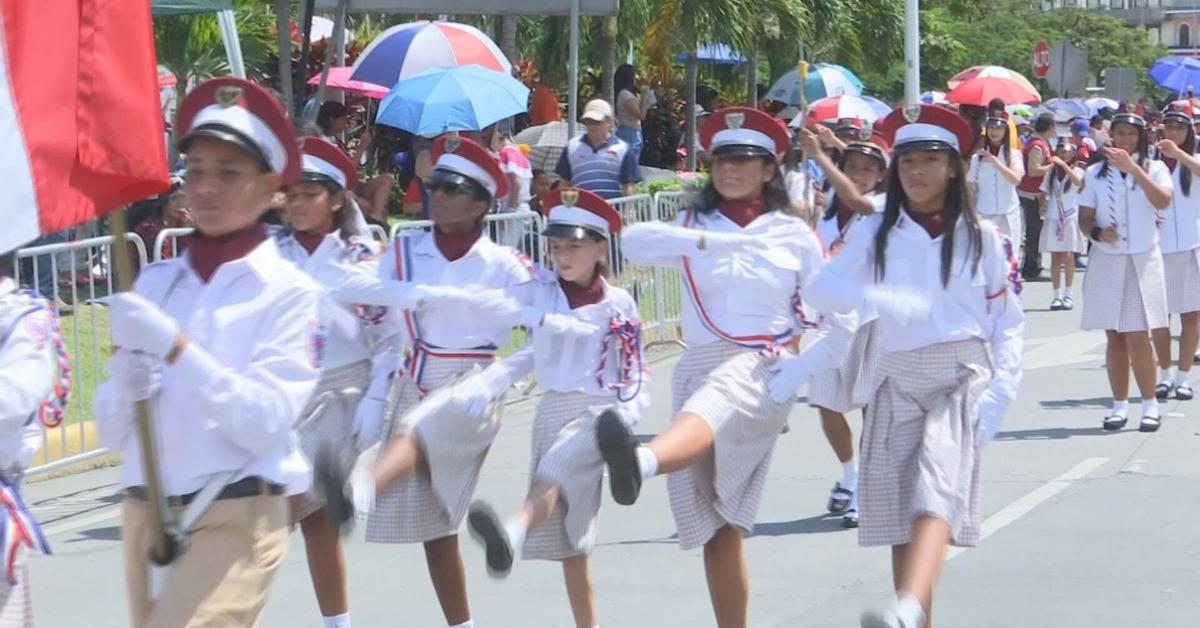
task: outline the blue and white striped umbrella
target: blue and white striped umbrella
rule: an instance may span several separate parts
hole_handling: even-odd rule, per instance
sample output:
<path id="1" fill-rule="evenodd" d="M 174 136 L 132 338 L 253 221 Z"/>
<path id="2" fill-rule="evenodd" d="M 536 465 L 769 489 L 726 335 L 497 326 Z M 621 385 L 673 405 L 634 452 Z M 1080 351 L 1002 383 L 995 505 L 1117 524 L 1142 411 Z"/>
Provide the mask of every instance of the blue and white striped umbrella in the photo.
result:
<path id="1" fill-rule="evenodd" d="M 803 83 L 804 95 L 809 103 L 828 96 L 851 95 L 857 96 L 862 94 L 863 84 L 854 74 L 844 67 L 833 64 L 816 63 L 810 66 L 807 79 Z M 767 94 L 767 98 L 793 105 L 799 105 L 801 101 L 801 82 L 799 68 L 787 72 L 775 82 Z"/>

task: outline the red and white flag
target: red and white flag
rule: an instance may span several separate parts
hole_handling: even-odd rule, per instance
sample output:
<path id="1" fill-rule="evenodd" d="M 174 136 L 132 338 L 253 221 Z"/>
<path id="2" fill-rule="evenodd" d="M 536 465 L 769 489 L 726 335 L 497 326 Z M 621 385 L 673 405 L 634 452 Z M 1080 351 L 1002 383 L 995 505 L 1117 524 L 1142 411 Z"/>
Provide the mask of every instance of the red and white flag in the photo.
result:
<path id="1" fill-rule="evenodd" d="M 169 186 L 150 6 L 145 0 L 81 0 L 37 2 L 26 0 L 0 0 L 0 177 L 0 252 L 11 250 L 39 236 L 87 221 L 132 201 L 158 193 Z"/>

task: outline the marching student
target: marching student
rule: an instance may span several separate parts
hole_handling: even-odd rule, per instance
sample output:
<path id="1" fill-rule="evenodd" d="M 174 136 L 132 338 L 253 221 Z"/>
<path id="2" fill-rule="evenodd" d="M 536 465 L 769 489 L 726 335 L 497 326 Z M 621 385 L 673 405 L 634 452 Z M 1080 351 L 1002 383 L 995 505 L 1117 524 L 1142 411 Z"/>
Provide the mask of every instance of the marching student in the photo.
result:
<path id="1" fill-rule="evenodd" d="M 861 387 L 868 383 L 876 360 L 874 331 L 875 325 L 868 321 L 858 324 L 853 314 L 831 314 L 842 317 L 842 325 L 856 330 L 851 346 L 835 369 L 823 369 L 813 377 L 808 395 L 809 404 L 818 408 L 823 431 L 842 467 L 842 477 L 832 489 L 826 509 L 832 514 L 842 516 L 845 527 L 853 528 L 858 526 L 857 493 L 859 470 L 854 454 L 853 434 L 844 414 L 864 408 Z M 846 143 L 837 166 L 819 149 L 817 135 L 805 130 L 800 131 L 802 144 L 817 156 L 816 161 L 827 174 L 833 190 L 824 213 L 818 221 L 816 231 L 831 256 L 836 256 L 863 218 L 883 210 L 886 198 L 882 186 L 888 165 L 889 146 L 878 133 L 864 128 L 857 140 Z"/>
<path id="2" fill-rule="evenodd" d="M 382 436 L 383 442 L 372 472 L 374 502 L 367 519 L 366 540 L 370 543 L 423 543 L 430 576 L 448 625 L 458 628 L 473 627 L 457 533 L 472 496 L 482 462 L 499 428 L 499 403 L 492 403 L 465 413 L 458 404 L 447 402 L 452 385 L 493 361 L 497 347 L 509 341 L 514 314 L 505 304 L 512 300 L 500 292 L 531 281 L 530 263 L 518 251 L 497 245 L 484 235 L 483 220 L 493 200 L 508 195 L 507 179 L 496 160 L 484 147 L 466 138 L 445 135 L 434 142 L 432 152 L 435 164 L 426 185 L 431 191 L 432 231 L 402 230 L 380 261 L 378 278 L 351 276 L 334 294 L 340 301 L 388 307 L 388 316 L 400 317 L 409 351 L 401 372 L 392 376 L 396 399 L 392 408 L 367 395 L 375 414 L 360 426 L 360 449 Z M 345 495 L 345 469 L 318 456 L 316 480 L 327 497 L 327 510 L 334 523 L 344 525 L 353 517 L 354 506 Z M 491 312 L 491 316 L 467 316 L 466 312 Z"/>
<path id="3" fill-rule="evenodd" d="M 864 546 L 891 545 L 896 597 L 887 607 L 865 612 L 860 623 L 865 628 L 922 628 L 928 625 L 935 585 L 947 545 L 974 546 L 979 542 L 981 516 L 979 474 L 981 449 L 993 438 L 1018 387 L 1024 319 L 1018 295 L 1020 283 L 1012 242 L 995 228 L 981 223 L 971 205 L 961 151 L 971 146 L 972 130 L 959 116 L 938 107 L 917 105 L 895 110 L 882 123 L 884 135 L 892 137 L 893 155 L 887 178 L 887 202 L 883 212 L 866 218 L 857 235 L 821 270 L 805 291 L 806 301 L 820 311 L 878 313 L 879 360 L 864 423 L 861 457 L 859 541 Z M 898 308 L 890 313 L 870 304 L 873 291 L 882 289 L 929 298 L 928 310 Z"/>
<path id="4" fill-rule="evenodd" d="M 302 493 L 310 486 L 310 468 L 299 448 L 294 426 L 317 383 L 320 363 L 319 285 L 282 257 L 261 218 L 281 186 L 299 178 L 300 162 L 296 137 L 282 107 L 268 91 L 244 79 L 220 78 L 201 83 L 186 96 L 178 112 L 179 149 L 186 154 L 185 192 L 197 227 L 183 256 L 152 264 L 142 269 L 131 292 L 113 295 L 109 303 L 113 352 L 108 365 L 110 379 L 96 390 L 95 412 L 103 446 L 124 455 L 120 483 L 126 490 L 122 516 L 126 582 L 134 627 L 258 626 L 270 585 L 286 551 L 289 519 L 286 496 Z M 170 565 L 164 582 L 150 569 L 149 556 L 156 539 L 143 474 L 141 448 L 135 433 L 134 404 L 146 400 L 156 425 L 163 492 L 174 515 L 190 526 L 189 548 Z"/>
<path id="5" fill-rule="evenodd" d="M 748 623 L 749 585 L 741 538 L 752 529 L 774 446 L 794 402 L 794 389 L 781 398 L 771 395 L 772 369 L 794 365 L 776 357 L 805 323 L 799 300 L 800 291 L 823 262 L 822 247 L 804 219 L 787 214 L 788 200 L 776 157 L 788 147 L 789 137 L 782 124 L 754 108 L 736 107 L 715 112 L 702 129 L 702 141 L 713 157 L 712 178 L 694 205 L 670 223 L 640 223 L 627 228 L 622 239 L 622 251 L 631 262 L 680 267 L 691 307 L 684 310 L 683 333 L 688 347 L 673 373 L 674 422 L 646 446 L 639 446 L 628 426 L 614 414 L 603 414 L 597 423 L 597 441 L 609 471 L 611 492 L 618 504 L 634 504 L 644 480 L 668 473 L 668 487 L 682 550 L 704 546 L 705 570 L 717 625 L 721 628 L 744 628 Z"/>
<path id="6" fill-rule="evenodd" d="M 339 288 L 349 272 L 375 274 L 379 245 L 372 240 L 352 192 L 357 181 L 357 169 L 347 154 L 329 141 L 313 137 L 302 138 L 300 180 L 286 187 L 286 220 L 289 227 L 276 233 L 280 256 L 292 262 L 327 289 Z M 302 451 L 311 461 L 323 445 L 337 443 L 338 462 L 348 471 L 357 453 L 353 447 L 356 411 L 371 379 L 373 353 L 379 353 L 383 364 L 391 365 L 385 353 L 390 346 L 387 328 L 380 310 L 360 321 L 352 304 L 338 305 L 329 297 L 322 301 L 321 320 L 328 330 L 321 373 L 316 390 L 295 424 Z M 291 499 L 293 521 L 298 521 L 305 541 L 310 575 L 326 628 L 350 628 L 345 557 L 338 531 L 330 523 L 316 489 Z"/>
<path id="7" fill-rule="evenodd" d="M 1142 398 L 1139 431 L 1154 432 L 1161 426 L 1161 413 L 1155 393 L 1155 361 L 1148 331 L 1168 327 L 1167 298 L 1162 251 L 1159 247 L 1158 213 L 1171 205 L 1174 188 L 1170 171 L 1161 161 L 1149 159 L 1146 123 L 1138 114 L 1122 113 L 1113 116 L 1111 131 L 1112 145 L 1106 149 L 1106 159 L 1088 167 L 1079 202 L 1079 223 L 1093 242 L 1083 286 L 1084 301 L 1081 325 L 1084 330 L 1104 330 L 1107 336 L 1106 366 L 1113 397 L 1112 407 L 1102 422 L 1105 430 L 1120 430 L 1128 421 L 1129 374 L 1131 367 Z"/>
<path id="8" fill-rule="evenodd" d="M 1171 203 L 1163 213 L 1159 234 L 1163 259 L 1168 315 L 1178 315 L 1181 321 L 1181 331 L 1177 373 L 1171 374 L 1171 339 L 1169 326 L 1151 330 L 1160 369 L 1160 376 L 1155 395 L 1162 400 L 1172 395 L 1178 400 L 1191 400 L 1194 394 L 1188 378 L 1200 337 L 1200 193 L 1193 194 L 1194 176 L 1200 172 L 1200 161 L 1194 156 L 1195 136 L 1192 105 L 1187 100 L 1172 102 L 1164 113 L 1163 139 L 1157 145 L 1164 163 L 1171 172 L 1174 191 Z"/>
<path id="9" fill-rule="evenodd" d="M 1049 309 L 1053 311 L 1074 309 L 1073 288 L 1075 272 L 1074 255 L 1087 252 L 1085 237 L 1079 228 L 1078 211 L 1080 190 L 1084 184 L 1085 170 L 1078 165 L 1077 145 L 1065 138 L 1060 138 L 1051 159 L 1054 167 L 1044 178 L 1041 185 L 1043 209 L 1042 214 L 1043 221 L 1038 250 L 1051 253 L 1051 277 L 1054 294 Z"/>
<path id="10" fill-rule="evenodd" d="M 626 291 L 609 283 L 607 253 L 611 236 L 621 230 L 621 217 L 603 198 L 586 190 L 568 189 L 553 191 L 547 199 L 547 223 L 542 235 L 547 237 L 555 271 L 541 271 L 534 285 L 533 305 L 524 316 L 534 332 L 531 346 L 485 370 L 478 381 L 499 380 L 485 385 L 463 384 L 484 405 L 492 391 L 506 389 L 512 382 L 534 369 L 543 394 L 534 417 L 531 488 L 519 512 L 502 522 L 490 505 L 481 501 L 472 506 L 468 520 L 472 533 L 486 545 L 489 572 L 502 577 L 508 574 L 517 551 L 523 558 L 561 561 L 568 597 L 577 628 L 592 628 L 598 624 L 589 561 L 597 529 L 604 465 L 595 437 L 597 417 L 612 412 L 627 425 L 634 426 L 650 399 L 642 357 L 641 326 L 637 305 Z"/>
<path id="11" fill-rule="evenodd" d="M 3 571 L 0 576 L 0 626 L 29 627 L 33 625 L 31 593 L 26 558 L 29 552 L 51 553 L 38 521 L 32 515 L 21 494 L 21 478 L 42 443 L 42 427 L 56 428 L 61 422 L 70 391 L 70 365 L 57 318 L 50 303 L 35 292 L 19 290 L 14 280 L 14 252 L 0 253 L 0 495 L 4 496 L 0 511 L 0 529 L 6 542 L 3 552 Z"/>
<path id="12" fill-rule="evenodd" d="M 980 219 L 997 227 L 1009 238 L 1017 238 L 1021 232 L 1021 209 L 1017 189 L 1025 174 L 1022 154 L 1011 146 L 1009 116 L 1003 109 L 989 110 L 985 122 L 984 136 L 980 137 L 980 145 L 971 156 L 968 178 L 976 210 Z"/>

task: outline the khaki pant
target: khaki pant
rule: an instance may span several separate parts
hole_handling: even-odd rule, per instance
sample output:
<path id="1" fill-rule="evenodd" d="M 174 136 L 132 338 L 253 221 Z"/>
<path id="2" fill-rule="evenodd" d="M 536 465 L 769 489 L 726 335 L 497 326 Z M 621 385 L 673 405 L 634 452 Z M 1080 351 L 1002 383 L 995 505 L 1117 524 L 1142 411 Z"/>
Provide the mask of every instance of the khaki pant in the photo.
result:
<path id="1" fill-rule="evenodd" d="M 128 497 L 123 504 L 123 526 L 125 571 L 133 628 L 243 628 L 258 625 L 269 587 L 286 551 L 288 532 L 288 507 L 283 496 L 257 496 L 214 501 L 190 533 L 188 550 L 171 566 L 160 598 L 156 602 L 149 599 L 149 552 L 153 542 L 146 502 Z"/>

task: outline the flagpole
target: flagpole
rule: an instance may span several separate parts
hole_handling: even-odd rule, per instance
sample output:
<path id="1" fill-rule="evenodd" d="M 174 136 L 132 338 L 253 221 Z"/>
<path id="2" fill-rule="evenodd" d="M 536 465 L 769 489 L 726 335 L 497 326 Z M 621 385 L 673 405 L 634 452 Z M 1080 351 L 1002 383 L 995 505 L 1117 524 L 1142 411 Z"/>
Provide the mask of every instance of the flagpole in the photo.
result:
<path id="1" fill-rule="evenodd" d="M 163 494 L 155 433 L 147 400 L 135 401 L 135 424 L 140 450 L 153 543 L 150 554 L 151 562 L 161 566 L 169 564 L 183 552 L 185 539 L 173 526 L 172 515 L 167 506 Z M 127 222 L 124 208 L 109 214 L 109 229 L 112 240 L 110 251 L 112 261 L 115 267 L 115 282 L 118 293 L 132 290 L 133 268 L 125 242 L 124 236 L 127 229 Z"/>

